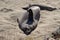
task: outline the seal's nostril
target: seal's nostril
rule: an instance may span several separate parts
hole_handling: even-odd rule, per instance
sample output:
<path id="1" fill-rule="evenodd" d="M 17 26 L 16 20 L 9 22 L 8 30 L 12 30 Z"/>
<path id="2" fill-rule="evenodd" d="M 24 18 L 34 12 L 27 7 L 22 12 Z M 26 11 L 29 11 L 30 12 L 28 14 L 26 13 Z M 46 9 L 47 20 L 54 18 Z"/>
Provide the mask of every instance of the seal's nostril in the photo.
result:
<path id="1" fill-rule="evenodd" d="M 26 28 L 25 27 L 25 31 L 29 32 L 30 29 Z"/>
<path id="2" fill-rule="evenodd" d="M 24 31 L 25 34 L 28 35 L 32 32 L 31 31 L 29 28 L 25 28 Z"/>

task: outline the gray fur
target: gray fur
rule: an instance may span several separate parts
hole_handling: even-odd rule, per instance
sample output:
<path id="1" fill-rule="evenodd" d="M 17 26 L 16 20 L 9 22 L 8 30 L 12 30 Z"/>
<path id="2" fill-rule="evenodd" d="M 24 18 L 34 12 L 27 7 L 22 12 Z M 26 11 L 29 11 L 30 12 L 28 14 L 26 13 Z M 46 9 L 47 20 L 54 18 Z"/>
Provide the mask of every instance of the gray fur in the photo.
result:
<path id="1" fill-rule="evenodd" d="M 17 21 L 19 25 L 19 27 L 26 35 L 29 35 L 37 26 L 40 17 L 40 8 L 38 6 L 35 6 L 28 9 L 25 15 L 23 16 L 21 21 L 19 20 L 19 18 L 17 19 Z M 33 21 L 30 20 L 28 21 L 29 18 L 28 16 L 30 11 L 32 11 L 32 13 L 29 14 L 34 14 L 32 15 L 33 16 Z M 29 23 L 30 21 L 31 23 Z M 31 19 L 32 19 L 32 16 Z M 31 16 L 31 15 L 30 15 Z M 28 21 L 28 22 L 27 21 Z"/>

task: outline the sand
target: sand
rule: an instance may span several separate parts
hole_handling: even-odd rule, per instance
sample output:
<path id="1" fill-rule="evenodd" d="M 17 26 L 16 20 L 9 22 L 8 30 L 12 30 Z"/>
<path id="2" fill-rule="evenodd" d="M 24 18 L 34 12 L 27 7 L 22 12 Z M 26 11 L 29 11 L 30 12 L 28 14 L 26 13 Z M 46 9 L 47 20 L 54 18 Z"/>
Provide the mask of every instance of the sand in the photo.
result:
<path id="1" fill-rule="evenodd" d="M 26 35 L 19 29 L 18 24 L 16 20 L 16 19 L 19 14 L 19 17 L 22 12 L 23 14 L 23 10 L 22 7 L 29 4 L 39 4 L 53 7 L 60 8 L 60 0 L 0 0 L 0 40 L 47 40 L 48 37 L 51 37 L 51 33 L 57 30 L 60 26 L 60 10 L 59 9 L 54 11 L 48 11 L 44 10 L 40 12 L 41 16 L 39 17 L 41 17 L 38 23 L 38 25 L 36 29 L 29 35 Z M 3 8 L 11 9 L 12 10 L 7 10 Z M 53 40 L 54 40 L 54 39 L 53 38 Z"/>

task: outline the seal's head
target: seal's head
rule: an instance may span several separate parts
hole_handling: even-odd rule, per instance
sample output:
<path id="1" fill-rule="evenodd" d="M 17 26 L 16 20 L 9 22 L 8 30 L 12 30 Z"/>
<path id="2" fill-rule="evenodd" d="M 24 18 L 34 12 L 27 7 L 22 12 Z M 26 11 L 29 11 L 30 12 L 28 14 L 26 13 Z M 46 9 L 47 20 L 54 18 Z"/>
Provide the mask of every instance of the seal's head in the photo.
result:
<path id="1" fill-rule="evenodd" d="M 33 23 L 32 25 L 25 24 L 20 27 L 23 32 L 27 35 L 28 35 L 37 27 L 37 23 Z"/>

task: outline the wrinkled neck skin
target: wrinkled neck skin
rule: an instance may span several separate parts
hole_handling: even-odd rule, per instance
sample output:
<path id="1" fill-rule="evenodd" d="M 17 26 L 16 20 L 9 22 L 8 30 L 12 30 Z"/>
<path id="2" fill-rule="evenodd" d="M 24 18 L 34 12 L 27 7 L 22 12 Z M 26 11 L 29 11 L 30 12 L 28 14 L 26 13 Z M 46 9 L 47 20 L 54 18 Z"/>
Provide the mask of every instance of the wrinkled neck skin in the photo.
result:
<path id="1" fill-rule="evenodd" d="M 33 17 L 33 13 L 31 9 L 29 12 L 27 24 L 32 24 L 34 20 Z"/>

